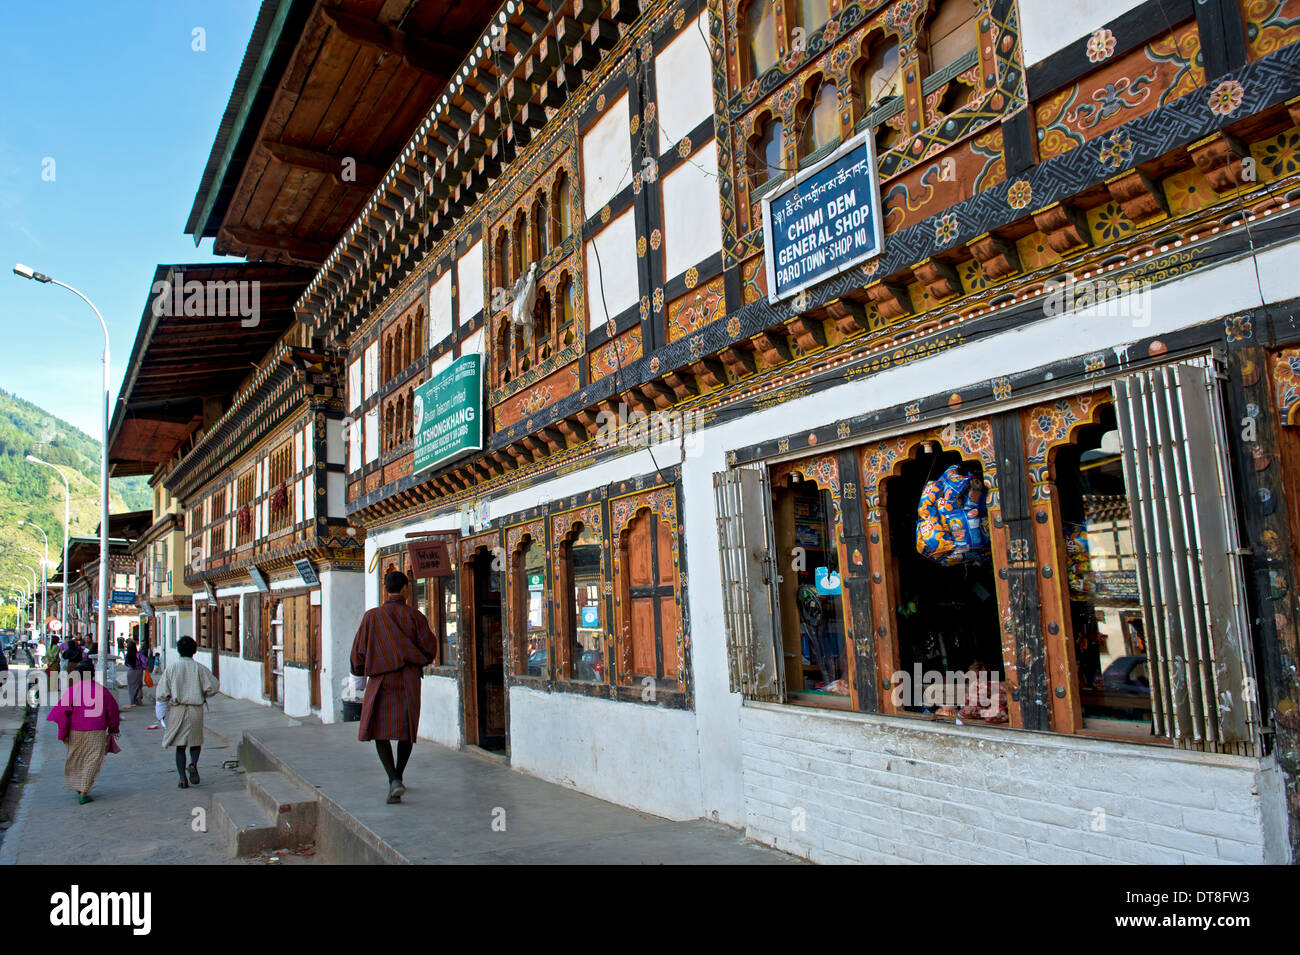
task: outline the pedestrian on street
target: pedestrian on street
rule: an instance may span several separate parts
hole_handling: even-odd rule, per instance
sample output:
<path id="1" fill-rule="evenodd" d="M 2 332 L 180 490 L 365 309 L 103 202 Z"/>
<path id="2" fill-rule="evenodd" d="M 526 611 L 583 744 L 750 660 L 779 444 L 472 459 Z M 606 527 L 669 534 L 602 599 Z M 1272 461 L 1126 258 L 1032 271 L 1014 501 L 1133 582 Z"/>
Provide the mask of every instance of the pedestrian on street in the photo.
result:
<path id="1" fill-rule="evenodd" d="M 56 723 L 59 740 L 66 744 L 65 783 L 67 788 L 77 792 L 79 804 L 93 802 L 90 791 L 109 749 L 110 737 L 116 736 L 120 729 L 120 711 L 114 696 L 95 680 L 93 664 L 83 659 L 77 666 L 73 680 L 47 716 L 47 720 Z"/>
<path id="2" fill-rule="evenodd" d="M 76 672 L 77 665 L 83 660 L 84 652 L 78 638 L 72 638 L 61 655 L 67 665 L 66 672 L 71 673 Z"/>
<path id="3" fill-rule="evenodd" d="M 351 653 L 351 673 L 368 678 L 362 711 L 358 739 L 364 741 L 374 740 L 380 761 L 389 779 L 388 803 L 399 803 L 405 791 L 402 776 L 416 738 L 420 712 L 422 667 L 437 660 L 438 644 L 425 616 L 407 602 L 405 595 L 409 580 L 402 572 L 392 571 L 385 576 L 386 601 L 363 616 Z M 390 743 L 394 740 L 398 741 L 396 763 Z"/>
<path id="4" fill-rule="evenodd" d="M 134 640 L 129 640 L 126 645 L 125 662 L 128 669 L 127 677 L 129 701 L 128 708 L 135 708 L 143 703 L 143 683 L 144 673 L 147 665 L 145 656 L 139 652 Z"/>
<path id="5" fill-rule="evenodd" d="M 184 636 L 177 643 L 178 659 L 170 664 L 159 679 L 156 688 L 156 700 L 168 704 L 166 730 L 162 742 L 163 748 L 175 747 L 176 766 L 180 779 L 178 788 L 184 789 L 200 782 L 197 765 L 203 738 L 203 718 L 206 699 L 219 691 L 220 683 L 210 670 L 193 659 L 198 646 L 192 637 Z M 185 756 L 187 746 L 189 750 L 189 762 L 187 768 Z"/>

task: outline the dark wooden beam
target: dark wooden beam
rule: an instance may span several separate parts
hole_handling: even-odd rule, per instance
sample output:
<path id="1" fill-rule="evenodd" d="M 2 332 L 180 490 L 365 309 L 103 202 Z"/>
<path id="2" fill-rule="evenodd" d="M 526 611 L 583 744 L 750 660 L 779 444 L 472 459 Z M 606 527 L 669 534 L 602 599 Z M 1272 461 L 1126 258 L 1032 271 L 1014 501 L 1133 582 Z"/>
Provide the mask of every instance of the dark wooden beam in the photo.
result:
<path id="1" fill-rule="evenodd" d="M 325 260 L 331 249 L 330 243 L 301 239 L 289 236 L 271 234 L 236 226 L 224 226 L 220 229 L 232 241 L 242 245 L 263 250 L 283 252 L 301 261 L 319 264 Z"/>
<path id="2" fill-rule="evenodd" d="M 283 164 L 327 175 L 340 184 L 371 191 L 382 181 L 383 170 L 373 164 L 340 154 L 294 146 L 284 143 L 264 140 L 262 144 L 273 158 Z M 356 179 L 344 180 L 345 163 L 351 163 Z"/>

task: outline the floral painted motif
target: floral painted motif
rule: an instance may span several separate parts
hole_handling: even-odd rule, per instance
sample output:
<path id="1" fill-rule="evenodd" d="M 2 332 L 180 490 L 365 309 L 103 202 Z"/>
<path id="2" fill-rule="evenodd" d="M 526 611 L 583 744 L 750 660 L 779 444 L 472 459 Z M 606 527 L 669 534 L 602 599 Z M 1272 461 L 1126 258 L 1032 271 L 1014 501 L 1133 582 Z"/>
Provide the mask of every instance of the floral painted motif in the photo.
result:
<path id="1" fill-rule="evenodd" d="M 918 402 L 906 405 L 905 409 L 906 421 L 913 422 L 919 420 L 920 414 L 920 407 Z"/>
<path id="2" fill-rule="evenodd" d="M 944 213 L 937 221 L 935 227 L 935 234 L 936 242 L 945 245 L 951 242 L 956 238 L 959 227 L 957 216 L 953 213 Z"/>
<path id="3" fill-rule="evenodd" d="M 1113 55 L 1116 45 L 1116 39 L 1109 29 L 1100 28 L 1091 35 L 1087 44 L 1086 51 L 1089 60 L 1093 63 L 1101 63 Z"/>
<path id="4" fill-rule="evenodd" d="M 1019 180 L 1008 186 L 1007 201 L 1010 207 L 1017 210 L 1025 208 L 1032 200 L 1032 188 L 1028 180 Z"/>
<path id="5" fill-rule="evenodd" d="M 1120 129 L 1105 137 L 1099 149 L 1098 158 L 1102 165 L 1112 169 L 1120 169 L 1129 164 L 1132 156 L 1133 144 L 1131 139 Z"/>
<path id="6" fill-rule="evenodd" d="M 1114 201 L 1096 209 L 1095 215 L 1091 216 L 1093 229 L 1103 241 L 1114 241 L 1133 231 L 1134 225 L 1123 212 L 1120 206 Z"/>
<path id="7" fill-rule="evenodd" d="M 653 306 L 656 313 L 662 310 L 664 302 L 663 288 L 661 286 L 655 288 L 653 295 Z"/>
<path id="8" fill-rule="evenodd" d="M 1233 80 L 1222 80 L 1210 93 L 1208 104 L 1211 112 L 1217 116 L 1226 116 L 1231 114 L 1239 108 L 1242 102 L 1244 94 L 1244 89 L 1239 81 Z"/>
<path id="9" fill-rule="evenodd" d="M 1237 342 L 1249 340 L 1253 337 L 1253 323 L 1249 317 L 1238 315 L 1225 318 L 1225 334 L 1228 341 Z"/>
<path id="10" fill-rule="evenodd" d="M 640 236 L 637 240 L 637 253 L 638 257 L 644 257 L 646 250 L 646 240 L 644 236 Z"/>
<path id="11" fill-rule="evenodd" d="M 670 342 L 685 336 L 721 317 L 724 303 L 724 280 L 719 277 L 678 299 L 669 305 L 667 323 L 667 335 Z M 739 319 L 735 317 L 738 326 Z"/>
<path id="12" fill-rule="evenodd" d="M 1011 396 L 1012 390 L 1010 379 L 1006 377 L 1002 377 L 994 380 L 992 384 L 993 397 L 997 400 L 1004 400 Z"/>
<path id="13" fill-rule="evenodd" d="M 600 217 L 603 224 L 609 222 L 611 214 L 610 206 L 606 205 L 600 210 Z"/>
<path id="14" fill-rule="evenodd" d="M 698 283 L 699 275 L 698 270 L 695 266 L 691 266 L 687 271 L 684 278 L 685 284 L 687 289 L 694 289 Z"/>
<path id="15" fill-rule="evenodd" d="M 1266 141 L 1259 150 L 1259 162 L 1274 177 L 1294 174 L 1300 171 L 1300 133 L 1292 132 L 1285 133 Z"/>
<path id="16" fill-rule="evenodd" d="M 1048 499 L 1050 480 L 1049 453 L 1051 449 L 1070 440 L 1070 436 L 1077 427 L 1093 422 L 1099 409 L 1111 401 L 1109 392 L 1095 392 L 1061 398 L 1031 410 L 1026 445 L 1027 460 L 1031 486 L 1031 500 L 1036 502 Z"/>
<path id="17" fill-rule="evenodd" d="M 734 315 L 728 320 L 727 329 L 728 335 L 734 339 L 739 336 L 741 329 L 740 319 L 738 315 Z"/>
<path id="18" fill-rule="evenodd" d="M 660 229 L 657 228 L 652 231 L 650 238 L 650 245 L 653 250 L 658 251 L 662 244 L 662 234 Z"/>
<path id="19" fill-rule="evenodd" d="M 690 137 L 686 135 L 680 142 L 678 146 L 679 157 L 686 158 L 690 155 L 692 149 L 692 145 Z"/>

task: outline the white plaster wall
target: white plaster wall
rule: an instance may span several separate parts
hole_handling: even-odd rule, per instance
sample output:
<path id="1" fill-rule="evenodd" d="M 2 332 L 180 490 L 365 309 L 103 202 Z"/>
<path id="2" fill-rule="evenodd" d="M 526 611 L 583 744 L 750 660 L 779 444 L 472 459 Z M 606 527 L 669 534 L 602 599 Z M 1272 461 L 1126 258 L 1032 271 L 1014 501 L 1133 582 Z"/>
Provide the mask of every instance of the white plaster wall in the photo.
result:
<path id="1" fill-rule="evenodd" d="M 592 330 L 638 302 L 639 294 L 634 211 L 629 208 L 586 243 L 587 306 L 588 330 Z"/>
<path id="2" fill-rule="evenodd" d="M 345 463 L 345 457 L 346 451 L 345 446 L 342 420 L 327 420 L 326 427 L 326 463 L 337 464 Z"/>
<path id="3" fill-rule="evenodd" d="M 306 667 L 287 665 L 284 670 L 284 704 L 283 711 L 286 715 L 294 717 L 302 717 L 310 715 L 311 711 L 310 704 L 309 671 Z"/>
<path id="4" fill-rule="evenodd" d="M 361 619 L 366 609 L 363 584 L 364 576 L 360 570 L 322 570 L 319 574 L 321 581 L 321 706 L 319 714 L 322 721 L 328 723 L 340 721 L 342 717 L 342 682 L 350 673 L 350 656 L 352 644 Z"/>
<path id="5" fill-rule="evenodd" d="M 459 725 L 459 697 L 457 681 L 454 677 L 424 676 L 421 681 L 421 709 L 417 735 L 457 749 L 461 744 Z"/>
<path id="6" fill-rule="evenodd" d="M 629 127 L 628 96 L 624 94 L 614 101 L 582 137 L 581 147 L 584 218 L 591 218 L 615 195 L 630 182 L 631 146 Z"/>
<path id="7" fill-rule="evenodd" d="M 457 260 L 457 292 L 459 300 L 457 312 L 460 322 L 466 322 L 484 307 L 483 257 L 483 244 L 481 240 L 468 247 L 465 254 Z"/>
<path id="8" fill-rule="evenodd" d="M 1287 842 L 1274 836 L 1284 819 L 1284 802 L 1277 797 L 1282 775 L 1274 761 L 1178 752 L 1140 745 L 973 726 L 927 725 L 908 719 L 747 703 L 741 720 L 748 836 L 818 862 L 981 864 L 998 863 L 1134 863 L 1149 864 L 1282 863 Z"/>
<path id="9" fill-rule="evenodd" d="M 694 23 L 688 25 L 655 57 L 655 79 L 659 125 L 659 150 L 661 154 L 713 114 L 712 83 L 712 65 L 709 50 L 707 12 L 702 12 Z"/>
<path id="10" fill-rule="evenodd" d="M 342 518 L 346 516 L 346 500 L 345 493 L 346 487 L 344 475 L 337 472 L 326 472 L 326 513 L 329 518 Z"/>
<path id="11" fill-rule="evenodd" d="M 661 180 L 664 221 L 664 276 L 670 280 L 721 249 L 721 216 L 719 202 L 717 160 L 715 142 L 711 140 Z"/>
<path id="12" fill-rule="evenodd" d="M 1143 0 L 1035 0 L 1018 0 L 1023 51 L 1026 67 L 1034 65 L 1073 42 L 1092 33 L 1129 10 L 1141 5 Z"/>
<path id="13" fill-rule="evenodd" d="M 452 274 L 450 269 L 432 284 L 429 297 L 429 321 L 430 325 L 428 344 L 430 348 L 439 344 L 452 332 L 453 323 L 451 287 Z"/>
<path id="14" fill-rule="evenodd" d="M 695 749 L 696 721 L 692 713 L 560 693 L 549 693 L 515 685 L 510 690 L 510 751 L 512 767 L 613 802 L 676 819 L 695 819 L 704 814 L 700 798 L 699 763 Z"/>
<path id="15" fill-rule="evenodd" d="M 222 654 L 220 660 L 220 669 L 219 678 L 222 692 L 231 697 L 257 703 L 263 703 L 262 688 L 262 665 L 260 661 L 248 661 L 239 656 Z"/>

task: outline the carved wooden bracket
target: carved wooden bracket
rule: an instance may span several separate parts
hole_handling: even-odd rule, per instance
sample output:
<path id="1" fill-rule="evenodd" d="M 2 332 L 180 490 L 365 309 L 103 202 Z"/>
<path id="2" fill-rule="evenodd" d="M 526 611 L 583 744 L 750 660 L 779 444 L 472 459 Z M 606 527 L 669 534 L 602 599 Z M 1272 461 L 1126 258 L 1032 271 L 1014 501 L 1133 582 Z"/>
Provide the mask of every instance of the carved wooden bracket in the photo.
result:
<path id="1" fill-rule="evenodd" d="M 688 365 L 689 370 L 696 376 L 697 382 L 707 388 L 716 388 L 726 385 L 728 381 L 723 363 L 715 358 L 706 358 Z"/>
<path id="2" fill-rule="evenodd" d="M 1136 223 L 1142 224 L 1148 221 L 1168 214 L 1168 205 L 1162 187 L 1141 169 L 1135 169 L 1107 181 L 1107 187 L 1111 195 L 1121 206 L 1126 216 Z"/>
<path id="3" fill-rule="evenodd" d="M 790 331 L 805 351 L 813 351 L 826 346 L 827 342 L 824 325 L 822 321 L 810 315 L 805 314 L 796 316 L 789 324 Z"/>
<path id="4" fill-rule="evenodd" d="M 926 258 L 913 267 L 913 273 L 922 283 L 933 298 L 940 301 L 960 294 L 963 290 L 956 270 L 948 262 Z"/>
<path id="5" fill-rule="evenodd" d="M 1045 235 L 1050 246 L 1059 254 L 1083 247 L 1092 245 L 1092 239 L 1083 212 L 1074 206 L 1057 202 L 1033 213 L 1033 218 L 1036 225 Z"/>
<path id="6" fill-rule="evenodd" d="M 755 345 L 746 338 L 721 350 L 718 356 L 727 367 L 731 375 L 735 378 L 741 378 L 754 373 L 757 367 L 753 355 Z"/>
<path id="7" fill-rule="evenodd" d="M 1017 248 L 1012 240 L 988 232 L 968 242 L 968 248 L 979 263 L 986 276 L 991 280 L 996 280 L 1022 271 Z"/>
<path id="8" fill-rule="evenodd" d="M 881 316 L 887 320 L 899 318 L 913 313 L 913 308 L 906 287 L 900 284 L 882 280 L 866 287 L 865 291 L 870 299 L 876 305 Z"/>
<path id="9" fill-rule="evenodd" d="M 1214 134 L 1188 146 L 1188 151 L 1214 191 L 1219 194 L 1234 191 L 1242 182 L 1242 160 L 1250 155 L 1247 146 L 1229 133 Z"/>
<path id="10" fill-rule="evenodd" d="M 756 347 L 768 363 L 773 365 L 791 360 L 792 352 L 788 339 L 789 330 L 783 325 L 779 325 L 754 337 L 753 341 Z"/>

